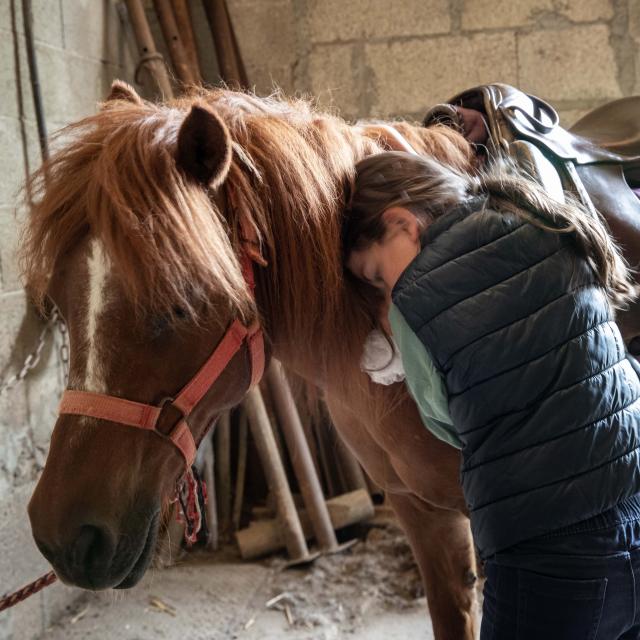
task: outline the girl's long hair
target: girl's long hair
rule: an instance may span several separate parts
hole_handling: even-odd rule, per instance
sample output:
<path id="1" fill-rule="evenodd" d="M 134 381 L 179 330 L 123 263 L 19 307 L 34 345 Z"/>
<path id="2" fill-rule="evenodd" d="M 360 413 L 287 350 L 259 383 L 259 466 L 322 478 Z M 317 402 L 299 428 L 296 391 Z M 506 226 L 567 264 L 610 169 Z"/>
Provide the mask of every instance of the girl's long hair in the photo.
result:
<path id="1" fill-rule="evenodd" d="M 486 207 L 502 212 L 509 212 L 542 229 L 571 235 L 579 252 L 591 265 L 614 308 L 623 309 L 639 295 L 630 269 L 599 215 L 595 216 L 568 194 L 565 202 L 560 202 L 545 192 L 540 185 L 506 160 L 498 160 L 476 174 L 464 173 L 432 158 L 400 152 L 387 152 L 365 158 L 356 165 L 356 176 L 351 188 L 351 198 L 345 221 L 343 235 L 343 250 L 346 259 L 352 250 L 360 250 L 383 238 L 386 229 L 381 214 L 388 208 L 398 206 L 407 208 L 415 214 L 425 230 L 431 222 L 456 206 L 482 195 L 487 196 Z"/>

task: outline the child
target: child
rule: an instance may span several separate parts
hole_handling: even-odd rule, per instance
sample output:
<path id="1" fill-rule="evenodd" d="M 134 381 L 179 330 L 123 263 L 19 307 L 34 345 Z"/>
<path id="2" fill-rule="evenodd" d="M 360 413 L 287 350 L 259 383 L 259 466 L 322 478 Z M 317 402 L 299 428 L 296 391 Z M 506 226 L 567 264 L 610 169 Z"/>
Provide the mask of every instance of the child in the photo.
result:
<path id="1" fill-rule="evenodd" d="M 366 288 L 379 290 L 389 308 L 388 319 L 405 367 L 408 384 L 429 429 L 462 450 L 461 480 L 476 545 L 485 563 L 486 580 L 481 639 L 509 640 L 529 638 L 551 640 L 640 638 L 640 555 L 640 383 L 628 356 L 613 313 L 636 297 L 626 265 L 602 223 L 575 204 L 553 201 L 539 186 L 499 165 L 478 177 L 460 174 L 434 160 L 400 152 L 390 152 L 366 158 L 358 164 L 351 203 L 345 219 L 344 244 L 346 266 Z"/>

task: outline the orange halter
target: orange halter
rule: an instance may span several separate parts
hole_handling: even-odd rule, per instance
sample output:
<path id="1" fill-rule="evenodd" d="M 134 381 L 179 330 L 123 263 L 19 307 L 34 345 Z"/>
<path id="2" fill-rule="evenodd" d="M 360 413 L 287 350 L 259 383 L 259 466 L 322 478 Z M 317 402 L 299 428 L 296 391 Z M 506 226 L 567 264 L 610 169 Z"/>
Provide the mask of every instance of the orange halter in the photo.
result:
<path id="1" fill-rule="evenodd" d="M 189 415 L 213 385 L 245 342 L 248 346 L 251 364 L 251 386 L 257 384 L 262 377 L 265 365 L 264 338 L 260 323 L 256 320 L 248 327 L 236 319 L 231 324 L 209 358 L 195 375 L 182 389 L 174 399 L 168 399 L 159 405 L 150 405 L 103 394 L 76 390 L 65 390 L 60 403 L 59 414 L 81 415 L 106 420 L 133 427 L 151 431 L 164 439 L 168 439 L 180 452 L 185 460 L 187 470 L 191 467 L 196 455 L 197 446 L 187 422 Z M 168 407 L 172 407 L 178 410 L 182 416 L 170 433 L 165 435 L 156 428 L 162 412 Z M 252 293 L 255 287 L 253 264 L 248 254 L 243 252 L 242 260 L 243 274 L 248 287 Z"/>

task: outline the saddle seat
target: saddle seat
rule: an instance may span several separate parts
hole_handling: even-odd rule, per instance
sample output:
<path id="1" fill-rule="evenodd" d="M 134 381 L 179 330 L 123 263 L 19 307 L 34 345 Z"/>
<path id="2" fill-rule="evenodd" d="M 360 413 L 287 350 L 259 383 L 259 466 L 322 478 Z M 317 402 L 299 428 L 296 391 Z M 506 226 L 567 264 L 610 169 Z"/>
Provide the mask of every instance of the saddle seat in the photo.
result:
<path id="1" fill-rule="evenodd" d="M 605 104 L 590 111 L 575 123 L 570 129 L 572 134 L 588 139 L 597 146 L 626 158 L 640 157 L 640 96 L 632 96 L 619 99 Z"/>

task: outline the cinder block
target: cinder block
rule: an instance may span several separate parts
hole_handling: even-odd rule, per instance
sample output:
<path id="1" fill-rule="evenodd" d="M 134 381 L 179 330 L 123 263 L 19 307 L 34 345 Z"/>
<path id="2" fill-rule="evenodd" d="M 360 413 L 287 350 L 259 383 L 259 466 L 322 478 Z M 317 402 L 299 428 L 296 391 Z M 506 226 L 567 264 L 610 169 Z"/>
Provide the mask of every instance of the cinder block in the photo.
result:
<path id="1" fill-rule="evenodd" d="M 0 294 L 0 341 L 0 381 L 3 381 L 19 371 L 27 354 L 25 340 L 27 335 L 31 335 L 27 313 L 27 304 L 25 294 L 21 291 L 13 293 L 6 293 Z M 26 428 L 27 422 L 27 414 L 25 388 L 24 384 L 18 384 L 10 391 L 0 397 L 0 422 L 4 425 L 13 425 L 20 429 Z M 0 461 L 4 450 L 0 448 Z"/>
<path id="2" fill-rule="evenodd" d="M 11 494 L 14 488 L 34 479 L 34 473 L 38 470 L 38 465 L 30 464 L 29 460 L 31 456 L 30 451 L 31 434 L 27 426 L 27 417 L 24 408 L 25 404 L 23 400 L 24 390 L 22 385 L 8 392 L 13 398 L 13 402 L 6 403 L 9 409 L 9 414 L 3 416 L 0 422 L 0 444 L 2 448 L 2 466 L 0 470 L 0 491 L 2 495 L 6 496 Z"/>
<path id="3" fill-rule="evenodd" d="M 29 470 L 25 465 L 28 455 L 28 443 L 30 436 L 28 429 L 28 407 L 26 399 L 26 387 L 23 383 L 19 383 L 0 398 L 0 409 L 2 413 L 0 425 L 0 495 L 5 497 L 11 495 L 16 486 L 32 478 L 32 471 L 36 469 L 35 465 Z M 1 369 L 0 376 L 2 380 L 15 373 L 18 367 L 13 366 L 13 361 L 10 367 Z"/>
<path id="4" fill-rule="evenodd" d="M 268 95 L 277 90 L 282 90 L 287 95 L 292 95 L 295 90 L 293 75 L 293 66 L 287 65 L 276 67 L 270 64 L 267 65 L 253 64 L 246 67 L 251 89 L 255 88 L 256 95 Z"/>
<path id="5" fill-rule="evenodd" d="M 421 41 L 368 45 L 365 49 L 367 64 L 375 76 L 377 96 L 370 115 L 381 117 L 420 113 L 433 104 L 444 101 L 466 88 L 489 82 L 501 82 L 517 84 L 515 35 L 510 32 L 447 37 Z"/>
<path id="6" fill-rule="evenodd" d="M 310 0 L 310 35 L 312 42 L 329 42 L 368 38 L 366 39 L 446 33 L 450 31 L 450 16 L 448 0 L 406 0 L 390 3 L 386 0 L 360 0 L 349 2 L 341 0 Z"/>
<path id="7" fill-rule="evenodd" d="M 57 328 L 53 333 L 48 335 L 46 346 L 43 351 L 41 366 L 28 378 L 26 386 L 26 397 L 31 438 L 31 465 L 38 470 L 43 467 L 49 447 L 52 430 L 58 417 L 58 407 L 61 395 L 66 385 L 59 355 L 61 340 Z M 42 326 L 39 322 L 38 327 Z"/>
<path id="8" fill-rule="evenodd" d="M 629 33 L 636 45 L 635 60 L 635 85 L 632 93 L 636 95 L 640 94 L 640 2 L 629 2 Z"/>
<path id="9" fill-rule="evenodd" d="M 562 0 L 559 9 L 560 13 L 575 22 L 589 22 L 601 20 L 610 20 L 613 15 L 613 5 L 611 0 Z M 635 0 L 629 2 L 630 7 L 635 4 Z"/>
<path id="10" fill-rule="evenodd" d="M 291 0 L 271 0 L 267 2 L 243 1 L 230 3 L 229 10 L 245 66 L 259 66 L 266 69 L 276 69 L 293 65 L 296 61 L 297 52 L 296 45 L 296 24 Z M 258 78 L 250 78 L 250 82 L 256 82 Z"/>
<path id="11" fill-rule="evenodd" d="M 518 57 L 520 76 L 520 88 L 553 101 L 570 100 L 579 100 L 586 101 L 618 98 L 622 95 L 617 79 L 617 68 L 613 51 L 609 43 L 609 28 L 603 24 L 571 27 L 558 30 L 539 31 L 519 36 Z"/>
<path id="12" fill-rule="evenodd" d="M 38 141 L 36 128 L 33 122 L 25 123 L 27 140 L 27 157 L 24 152 L 20 120 L 11 118 L 0 117 L 0 147 L 3 151 L 0 155 L 0 206 L 14 207 L 20 195 L 20 191 L 29 172 L 34 170 L 40 163 Z"/>
<path id="13" fill-rule="evenodd" d="M 112 80 L 120 75 L 118 67 L 105 63 L 49 48 L 43 48 L 38 52 L 42 76 L 48 80 L 43 81 L 44 95 L 44 108 L 49 122 L 60 122 L 69 123 L 95 112 L 97 103 L 106 96 Z"/>
<path id="14" fill-rule="evenodd" d="M 6 394 L 0 398 L 0 496 L 5 495 L 15 487 L 32 482 L 43 468 L 52 428 L 55 422 L 57 405 L 62 389 L 62 381 L 58 367 L 58 346 L 55 334 L 45 333 L 45 341 L 38 364 Z M 34 352 L 45 324 L 27 303 L 23 292 L 13 295 L 5 294 L 0 297 L 0 308 L 4 322 L 0 335 L 0 346 L 6 358 L 0 370 L 0 379 L 4 379 L 20 371 L 27 355 Z"/>
<path id="15" fill-rule="evenodd" d="M 14 41 L 10 32 L 0 29 L 0 116 L 11 117 L 15 118 L 19 116 L 16 74 L 16 64 L 14 48 Z"/>
<path id="16" fill-rule="evenodd" d="M 122 48 L 122 31 L 114 0 L 106 0 L 98 4 L 93 0 L 61 0 L 64 29 L 65 49 L 83 56 L 116 64 L 121 64 Z"/>
<path id="17" fill-rule="evenodd" d="M 629 28 L 629 33 L 636 42 L 640 43 L 640 3 L 636 2 L 629 2 L 629 20 L 628 24 Z"/>
<path id="18" fill-rule="evenodd" d="M 554 7 L 554 0 L 472 0 L 464 3 L 464 7 L 462 15 L 462 29 L 472 31 L 493 28 L 501 28 L 531 25 L 542 13 L 553 11 Z"/>
<path id="19" fill-rule="evenodd" d="M 61 9 L 58 0 L 33 0 L 32 4 L 34 40 L 56 47 L 62 48 L 64 44 Z M 22 13 L 22 2 L 18 0 L 1 0 L 0 5 L 0 25 L 9 31 L 13 31 L 12 7 L 15 7 L 15 28 L 19 34 L 24 34 L 24 25 Z"/>
<path id="20" fill-rule="evenodd" d="M 533 25 L 537 20 L 545 18 L 544 25 L 549 27 L 556 20 L 564 18 L 574 22 L 588 22 L 611 19 L 613 12 L 611 0 L 562 0 L 558 2 L 551 0 L 471 0 L 464 4 L 462 16 L 462 29 L 472 31 L 493 28 L 503 28 Z"/>
<path id="21" fill-rule="evenodd" d="M 15 207 L 0 207 L 0 287 L 2 291 L 18 291 L 21 287 L 16 253 L 18 238 L 18 233 L 19 225 L 17 213 Z"/>
<path id="22" fill-rule="evenodd" d="M 344 118 L 353 118 L 363 115 L 361 107 L 361 97 L 359 89 L 359 83 L 355 81 L 355 76 L 353 68 L 353 59 L 356 45 L 339 45 L 320 45 L 315 47 L 309 57 L 309 75 L 311 92 L 321 107 L 336 109 Z"/>

